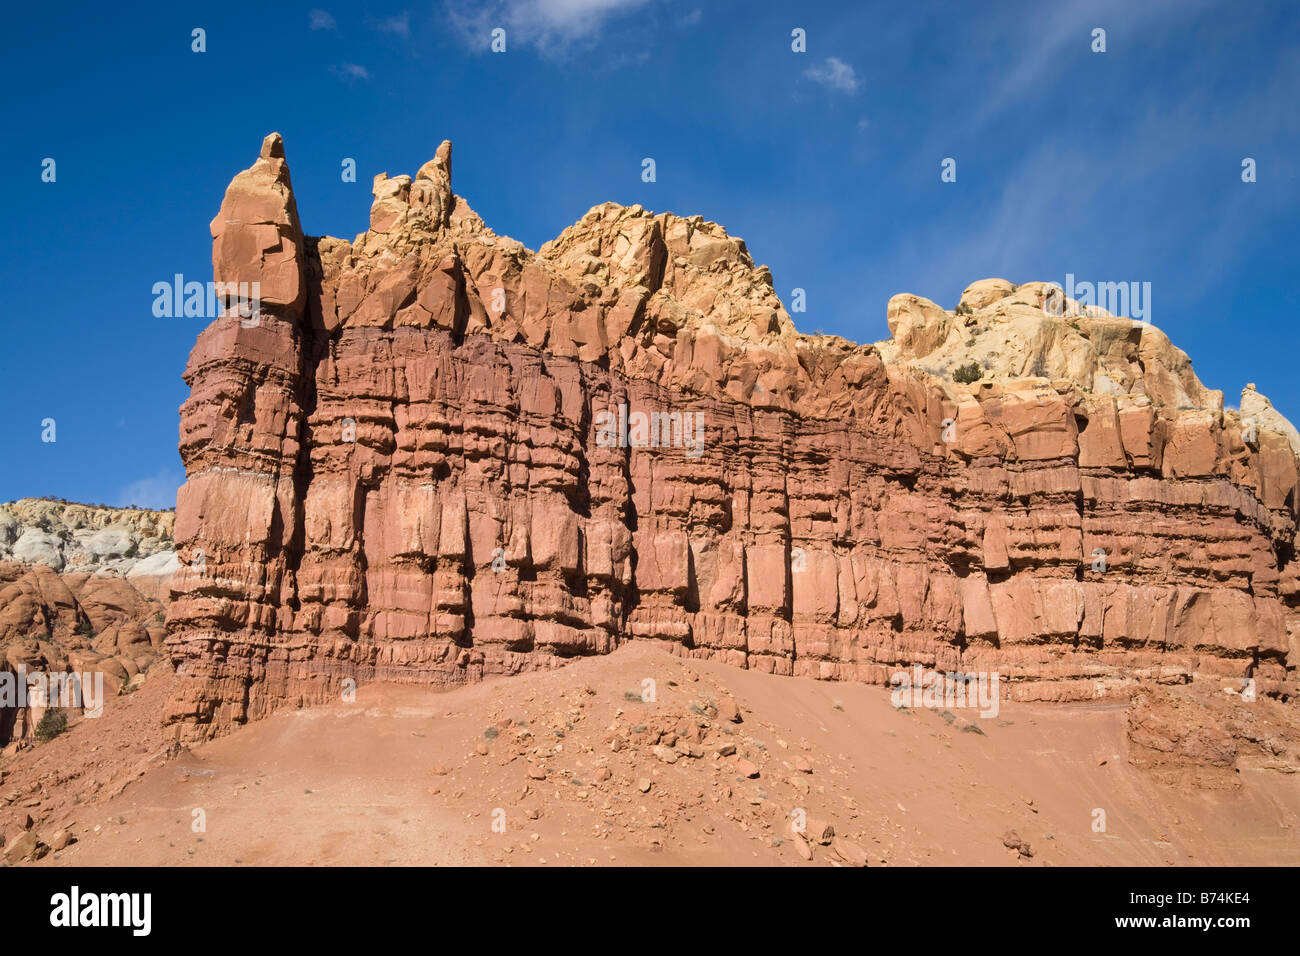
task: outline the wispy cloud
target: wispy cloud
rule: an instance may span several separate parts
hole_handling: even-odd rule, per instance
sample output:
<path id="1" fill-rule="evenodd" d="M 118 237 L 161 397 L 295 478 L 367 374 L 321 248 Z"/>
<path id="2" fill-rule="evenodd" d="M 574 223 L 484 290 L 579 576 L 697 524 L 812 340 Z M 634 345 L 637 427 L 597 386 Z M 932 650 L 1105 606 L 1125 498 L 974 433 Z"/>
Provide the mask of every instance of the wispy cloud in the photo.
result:
<path id="1" fill-rule="evenodd" d="M 488 51 L 492 29 L 503 28 L 507 33 L 507 50 L 511 44 L 531 46 L 544 53 L 559 53 L 577 44 L 588 43 L 596 39 L 611 20 L 645 6 L 649 0 L 489 0 L 485 3 L 467 3 L 462 0 L 445 0 L 448 17 L 471 49 Z"/>
<path id="2" fill-rule="evenodd" d="M 375 30 L 403 37 L 409 37 L 411 33 L 409 13 L 405 12 L 382 19 L 375 24 Z"/>
<path id="3" fill-rule="evenodd" d="M 1026 263 L 1067 256 L 1077 242 L 1061 224 L 1089 222 L 1106 211 L 1098 208 L 1097 197 L 1106 182 L 1125 173 L 1124 158 L 1098 157 L 1080 146 L 1045 140 L 1018 162 L 972 217 L 974 221 L 961 231 L 953 231 L 950 220 L 938 220 L 913 229 L 900 245 L 892 268 L 913 278 L 916 288 L 933 296 L 940 290 L 988 277 L 1001 276 L 1017 282 L 1051 279 L 1062 281 L 1061 275 L 1024 274 Z M 954 189 L 965 188 L 960 178 Z"/>
<path id="4" fill-rule="evenodd" d="M 805 76 L 826 87 L 837 92 L 854 93 L 860 88 L 861 82 L 854 69 L 851 65 L 835 57 L 829 57 L 822 64 L 811 67 L 805 71 Z"/>
<path id="5" fill-rule="evenodd" d="M 340 65 L 330 67 L 331 72 L 341 76 L 345 79 L 350 80 L 368 80 L 370 75 L 365 67 L 357 64 L 349 63 L 345 63 Z"/>
<path id="6" fill-rule="evenodd" d="M 176 469 L 164 469 L 156 474 L 135 481 L 125 487 L 117 497 L 115 504 L 119 507 L 134 505 L 152 509 L 162 509 L 174 507 L 176 503 L 177 491 L 185 476 Z"/>
<path id="7" fill-rule="evenodd" d="M 312 30 L 334 30 L 337 26 L 335 19 L 329 12 L 321 9 L 312 9 L 309 13 L 309 28 Z"/>
<path id="8" fill-rule="evenodd" d="M 913 226 L 884 268 L 888 274 L 907 277 L 903 288 L 933 297 L 941 290 L 953 291 L 978 278 L 1001 276 L 1016 282 L 1050 279 L 1061 282 L 1065 272 L 1101 268 L 1109 279 L 1166 279 L 1156 293 L 1162 302 L 1196 302 L 1233 270 L 1249 248 L 1250 233 L 1272 228 L 1267 213 L 1243 214 L 1250 188 L 1240 184 L 1237 154 L 1230 152 L 1223 166 L 1212 175 L 1188 166 L 1187 157 L 1212 156 L 1227 143 L 1242 144 L 1240 155 L 1257 152 L 1283 157 L 1293 155 L 1285 129 L 1261 144 L 1252 119 L 1240 108 L 1240 101 L 1280 102 L 1300 83 L 1300 57 L 1291 57 L 1257 78 L 1258 86 L 1234 102 L 1213 102 L 1214 78 L 1199 79 L 1195 63 L 1168 75 L 1185 93 L 1180 101 L 1167 96 L 1145 103 L 1111 130 L 1118 148 L 1100 149 L 1061 130 L 1040 136 L 1004 170 L 976 189 L 986 197 L 966 207 L 963 221 L 947 216 Z M 1151 215 L 1152 203 L 1173 182 L 1200 174 L 1205 187 L 1197 203 Z M 1295 186 L 1276 191 L 1282 209 L 1294 203 Z M 1295 182 L 1294 163 L 1286 161 L 1279 182 Z M 1170 314 L 1164 306 L 1156 324 L 1164 328 Z M 943 189 L 966 190 L 968 179 Z M 1166 256 L 1180 264 L 1171 269 Z M 1177 289 L 1167 284 L 1176 275 Z"/>
<path id="9" fill-rule="evenodd" d="M 1217 4 L 1221 0 L 1147 0 L 1139 5 L 1127 0 L 1064 0 L 1044 8 L 1034 27 L 1034 43 L 1017 45 L 1016 56 L 1009 58 L 1011 69 L 997 71 L 998 80 L 987 85 L 989 93 L 972 118 L 972 127 L 979 128 L 1002 112 L 1041 92 L 1047 85 L 1067 81 L 1071 74 L 1060 68 L 1072 49 L 1088 51 L 1092 42 L 1092 30 L 1123 23 L 1126 36 L 1138 36 L 1166 19 L 1188 20 L 1205 8 Z M 1017 19 L 1006 24 L 1007 33 L 1023 31 L 1023 23 Z M 1008 61 L 999 44 L 997 48 L 998 63 L 1005 65 Z"/>

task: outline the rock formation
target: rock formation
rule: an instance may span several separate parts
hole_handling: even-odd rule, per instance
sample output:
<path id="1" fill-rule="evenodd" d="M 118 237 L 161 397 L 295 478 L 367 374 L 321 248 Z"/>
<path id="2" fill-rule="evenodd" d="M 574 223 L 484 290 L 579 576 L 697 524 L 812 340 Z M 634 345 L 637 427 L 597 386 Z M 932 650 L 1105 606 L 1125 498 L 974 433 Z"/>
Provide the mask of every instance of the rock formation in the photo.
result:
<path id="1" fill-rule="evenodd" d="M 155 577 L 171 573 L 167 562 L 175 556 L 172 541 L 174 512 L 86 505 L 49 499 L 26 498 L 0 505 L 0 561 L 45 565 L 55 571 L 113 572 Z"/>
<path id="2" fill-rule="evenodd" d="M 176 564 L 171 535 L 174 514 L 170 512 L 83 505 L 45 499 L 25 499 L 0 505 L 0 745 L 28 741 L 50 702 L 47 695 L 18 692 L 18 682 L 36 674 L 101 674 L 106 693 L 112 695 L 140 680 L 142 673 L 163 656 L 165 609 Z"/>
<path id="3" fill-rule="evenodd" d="M 681 652 L 781 674 L 884 683 L 901 667 L 998 672 L 1017 698 L 1088 698 L 1136 680 L 1256 682 L 1260 693 L 1290 698 L 1297 688 L 1296 453 L 1281 416 L 1244 420 L 1195 379 L 1185 358 L 1157 329 L 1108 316 L 1045 316 L 1035 287 L 994 280 L 971 287 L 957 313 L 911 295 L 890 301 L 891 342 L 878 347 L 799 333 L 747 246 L 710 221 L 602 204 L 537 252 L 494 234 L 452 189 L 450 143 L 414 176 L 376 177 L 369 229 L 351 241 L 303 234 L 280 136 L 268 136 L 256 164 L 235 178 L 212 225 L 216 282 L 261 282 L 261 313 L 219 318 L 200 335 L 188 362 L 179 447 L 188 478 L 178 497 L 175 533 L 182 564 L 174 579 L 167 642 L 181 679 L 168 716 L 190 737 L 210 734 L 284 704 L 324 699 L 351 679 L 451 683 L 557 665 L 632 640 L 665 640 Z M 944 370 L 983 338 L 971 319 L 1025 360 L 963 387 Z"/>

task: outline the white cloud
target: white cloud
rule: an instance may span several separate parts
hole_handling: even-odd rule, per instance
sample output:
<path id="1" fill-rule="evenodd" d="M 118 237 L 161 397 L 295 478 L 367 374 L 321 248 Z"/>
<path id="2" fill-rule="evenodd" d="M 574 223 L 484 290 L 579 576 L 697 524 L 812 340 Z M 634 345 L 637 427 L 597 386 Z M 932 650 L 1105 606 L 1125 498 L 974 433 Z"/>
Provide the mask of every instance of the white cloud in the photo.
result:
<path id="1" fill-rule="evenodd" d="M 400 14 L 386 18 L 376 23 L 376 29 L 382 32 L 390 33 L 404 37 L 410 37 L 409 13 L 403 12 Z"/>
<path id="2" fill-rule="evenodd" d="M 345 63 L 338 66 L 331 66 L 329 70 L 349 80 L 360 79 L 365 80 L 369 79 L 369 74 L 367 69 L 363 66 L 357 64 Z"/>
<path id="3" fill-rule="evenodd" d="M 319 9 L 312 9 L 309 13 L 309 26 L 311 30 L 332 30 L 336 29 L 336 23 L 335 19 L 329 12 Z"/>
<path id="4" fill-rule="evenodd" d="M 121 507 L 132 505 L 153 509 L 163 509 L 175 507 L 178 489 L 185 477 L 177 469 L 164 469 L 156 474 L 133 482 L 124 488 L 117 498 L 116 506 Z"/>
<path id="5" fill-rule="evenodd" d="M 499 27 L 507 30 L 507 49 L 513 44 L 531 45 L 543 52 L 556 52 L 573 44 L 595 39 L 610 20 L 645 6 L 648 0 L 493 0 L 480 4 L 469 4 L 461 0 L 447 0 L 447 11 L 452 22 L 473 49 L 489 50 L 491 30 Z"/>
<path id="6" fill-rule="evenodd" d="M 822 65 L 811 67 L 805 71 L 805 76 L 828 88 L 839 92 L 854 93 L 860 88 L 861 82 L 853 67 L 835 57 L 828 57 Z"/>

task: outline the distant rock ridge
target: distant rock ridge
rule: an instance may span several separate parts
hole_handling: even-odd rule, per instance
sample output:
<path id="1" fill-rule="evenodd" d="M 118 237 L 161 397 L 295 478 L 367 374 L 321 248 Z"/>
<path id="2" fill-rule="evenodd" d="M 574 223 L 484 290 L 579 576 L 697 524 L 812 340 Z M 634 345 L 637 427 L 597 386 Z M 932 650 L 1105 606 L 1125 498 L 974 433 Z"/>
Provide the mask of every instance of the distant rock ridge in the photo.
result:
<path id="1" fill-rule="evenodd" d="M 414 176 L 376 176 L 369 229 L 351 241 L 302 233 L 280 136 L 271 134 L 252 168 L 236 176 L 212 225 L 215 281 L 262 283 L 260 320 L 218 319 L 199 335 L 184 375 L 192 393 L 181 409 L 180 451 L 188 478 L 178 497 L 175 534 L 183 565 L 174 577 L 167 644 L 182 679 L 169 716 L 187 737 L 208 735 L 285 705 L 328 698 L 348 679 L 453 683 L 550 666 L 633 639 L 666 641 L 682 653 L 785 674 L 882 683 L 913 663 L 945 670 L 998 670 L 1015 697 L 1066 700 L 1120 691 L 1135 680 L 1257 682 L 1260 692 L 1290 699 L 1297 690 L 1296 458 L 1287 424 L 1259 395 L 1232 414 L 1157 330 L 1101 315 L 1052 319 L 1029 296 L 1037 286 L 972 285 L 957 315 L 914 296 L 890 300 L 891 342 L 874 346 L 800 334 L 745 244 L 708 221 L 604 203 L 536 252 L 492 232 L 452 189 L 449 142 Z M 625 429 L 610 444 L 597 423 L 612 410 L 658 414 L 655 435 Z M 703 454 L 689 457 L 671 432 L 687 412 L 706 424 Z M 979 382 L 954 384 L 953 366 L 998 352 Z"/>
<path id="2" fill-rule="evenodd" d="M 1112 315 L 1098 306 L 1082 305 L 1049 283 L 1034 282 L 1015 285 L 1003 279 L 986 279 L 968 286 L 952 313 L 917 295 L 899 295 L 890 300 L 888 314 L 892 340 L 876 344 L 886 360 L 906 363 L 949 379 L 956 366 L 974 360 L 990 378 L 1004 380 L 1034 378 L 1068 381 L 1082 393 L 1116 397 L 1144 398 L 1172 413 L 1180 409 L 1223 410 L 1223 393 L 1206 388 L 1193 372 L 1190 359 L 1155 326 Z"/>
<path id="3" fill-rule="evenodd" d="M 175 512 L 135 508 L 117 508 L 38 498 L 25 498 L 0 504 L 0 559 L 32 564 L 43 564 L 56 571 L 81 570 L 128 574 L 139 567 L 147 571 L 161 569 L 169 557 L 174 557 L 172 534 Z"/>
<path id="4" fill-rule="evenodd" d="M 165 610 L 177 561 L 172 539 L 174 512 L 86 505 L 51 499 L 26 498 L 0 505 L 0 677 L 12 699 L 0 690 L 0 747 L 10 748 L 29 742 L 48 702 L 37 698 L 21 701 L 16 692 L 20 677 L 55 673 L 100 674 L 109 696 L 138 685 L 147 669 L 162 658 Z"/>

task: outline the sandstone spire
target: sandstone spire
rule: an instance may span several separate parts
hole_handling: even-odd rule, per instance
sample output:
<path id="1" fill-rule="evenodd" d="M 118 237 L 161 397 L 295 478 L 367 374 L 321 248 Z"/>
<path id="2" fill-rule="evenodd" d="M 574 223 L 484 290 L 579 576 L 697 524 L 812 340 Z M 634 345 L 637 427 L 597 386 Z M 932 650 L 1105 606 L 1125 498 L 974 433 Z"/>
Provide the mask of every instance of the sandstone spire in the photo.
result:
<path id="1" fill-rule="evenodd" d="M 237 175 L 228 188 L 218 214 L 211 222 L 214 282 L 259 283 L 261 302 L 264 306 L 281 307 L 291 312 L 300 313 L 306 301 L 303 235 L 293 194 L 283 141 L 279 133 L 271 133 L 264 139 L 258 160 L 248 169 Z"/>
<path id="2" fill-rule="evenodd" d="M 370 229 L 372 234 L 396 236 L 421 232 L 438 233 L 447 228 L 456 202 L 451 183 L 451 142 L 443 141 L 434 156 L 419 169 L 414 180 L 405 175 L 390 178 L 385 172 L 375 176 L 373 189 L 374 201 L 371 208 Z"/>
<path id="3" fill-rule="evenodd" d="M 307 254 L 280 135 L 274 132 L 265 139 L 258 159 L 230 183 L 217 216 L 211 223 L 215 282 L 259 284 L 260 310 L 254 317 L 230 312 L 214 320 L 198 337 L 183 375 L 192 392 L 181 408 L 180 452 L 188 478 L 178 493 L 175 537 L 181 564 L 173 579 L 168 644 L 186 681 L 170 704 L 173 718 L 226 725 L 246 719 L 245 690 L 259 674 L 277 628 L 275 604 L 292 576 L 292 543 L 299 533 L 301 505 L 297 491 L 302 425 L 313 384 L 302 375 L 312 345 L 304 317 L 308 299 Z M 240 622 L 241 638 L 232 644 L 220 636 L 230 621 Z"/>

